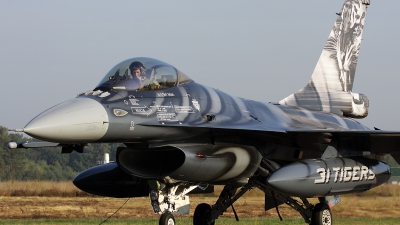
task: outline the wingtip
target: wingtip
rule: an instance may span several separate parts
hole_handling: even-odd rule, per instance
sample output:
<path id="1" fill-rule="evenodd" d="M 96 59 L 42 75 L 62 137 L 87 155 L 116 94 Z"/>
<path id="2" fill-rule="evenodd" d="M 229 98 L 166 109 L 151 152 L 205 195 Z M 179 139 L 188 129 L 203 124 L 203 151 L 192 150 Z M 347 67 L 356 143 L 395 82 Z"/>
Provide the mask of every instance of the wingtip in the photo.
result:
<path id="1" fill-rule="evenodd" d="M 17 129 L 8 129 L 9 132 L 24 132 L 24 128 L 19 128 Z"/>
<path id="2" fill-rule="evenodd" d="M 19 145 L 15 142 L 8 142 L 7 145 L 8 148 L 11 149 L 16 149 L 18 146 Z"/>

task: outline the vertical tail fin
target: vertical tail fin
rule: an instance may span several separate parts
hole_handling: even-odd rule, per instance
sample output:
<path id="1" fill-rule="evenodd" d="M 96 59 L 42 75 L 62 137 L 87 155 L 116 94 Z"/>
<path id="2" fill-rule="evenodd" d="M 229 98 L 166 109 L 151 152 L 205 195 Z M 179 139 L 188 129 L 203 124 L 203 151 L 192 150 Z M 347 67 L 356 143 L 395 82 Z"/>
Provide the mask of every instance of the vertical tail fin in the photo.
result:
<path id="1" fill-rule="evenodd" d="M 280 104 L 298 106 L 310 109 L 335 113 L 357 118 L 363 118 L 367 116 L 369 103 L 367 97 L 361 94 L 352 93 L 354 78 L 362 37 L 367 7 L 370 3 L 370 0 L 346 0 L 340 13 L 337 13 L 338 17 L 326 43 L 309 82 L 304 88 L 280 101 Z"/>

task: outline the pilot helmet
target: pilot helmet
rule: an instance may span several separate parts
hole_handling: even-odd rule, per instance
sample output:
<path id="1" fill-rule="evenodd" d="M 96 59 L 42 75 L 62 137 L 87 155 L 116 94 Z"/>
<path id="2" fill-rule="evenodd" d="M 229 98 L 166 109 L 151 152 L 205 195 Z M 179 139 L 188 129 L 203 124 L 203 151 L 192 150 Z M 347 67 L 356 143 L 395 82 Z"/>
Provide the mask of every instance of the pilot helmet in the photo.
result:
<path id="1" fill-rule="evenodd" d="M 135 69 L 133 70 L 140 69 L 141 73 L 143 73 L 145 69 L 145 68 L 142 63 L 138 61 L 135 61 L 131 63 L 129 67 L 130 70 Z"/>

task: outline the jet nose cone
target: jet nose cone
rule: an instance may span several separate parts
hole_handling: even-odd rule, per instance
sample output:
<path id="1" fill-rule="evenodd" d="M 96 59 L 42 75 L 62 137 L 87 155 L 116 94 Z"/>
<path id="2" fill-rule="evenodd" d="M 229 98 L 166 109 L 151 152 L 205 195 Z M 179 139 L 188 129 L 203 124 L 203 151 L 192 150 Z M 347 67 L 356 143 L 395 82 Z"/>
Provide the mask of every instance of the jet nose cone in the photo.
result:
<path id="1" fill-rule="evenodd" d="M 109 121 L 107 113 L 104 107 L 98 102 L 92 99 L 86 98 L 75 98 L 55 106 L 43 112 L 30 121 L 24 128 L 24 132 L 33 137 L 38 139 L 52 142 L 63 143 L 93 142 L 104 136 L 108 128 Z"/>

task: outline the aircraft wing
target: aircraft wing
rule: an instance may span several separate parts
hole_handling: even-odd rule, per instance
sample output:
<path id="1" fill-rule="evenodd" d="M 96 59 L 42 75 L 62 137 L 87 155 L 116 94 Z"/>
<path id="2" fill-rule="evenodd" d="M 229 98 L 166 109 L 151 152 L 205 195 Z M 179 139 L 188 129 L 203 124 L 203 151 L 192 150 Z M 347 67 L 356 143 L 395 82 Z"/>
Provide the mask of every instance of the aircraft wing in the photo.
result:
<path id="1" fill-rule="evenodd" d="M 87 145 L 85 144 L 63 144 L 51 142 L 41 141 L 33 141 L 29 142 L 28 141 L 24 142 L 10 142 L 6 145 L 10 149 L 33 148 L 52 147 L 62 147 L 62 152 L 60 153 L 70 153 L 73 151 L 75 151 L 79 153 L 83 153 L 87 152 L 87 150 L 83 148 Z"/>
<path id="2" fill-rule="evenodd" d="M 310 123 L 306 126 L 291 126 L 294 124 L 277 123 L 272 125 L 252 120 L 245 122 L 226 122 L 216 119 L 209 122 L 199 122 L 195 124 L 180 124 L 179 127 L 186 127 L 189 133 L 193 129 L 207 129 L 222 142 L 234 141 L 236 139 L 241 139 L 241 141 L 251 140 L 252 138 L 262 140 L 268 139 L 268 143 L 282 144 L 290 147 L 313 151 L 319 148 L 318 146 L 325 146 L 329 144 L 337 143 L 342 146 L 351 146 L 352 151 L 365 152 L 369 152 L 380 155 L 387 154 L 391 154 L 400 163 L 400 131 L 378 130 L 371 130 L 366 128 L 358 129 L 348 129 L 338 126 L 332 126 L 326 129 L 319 129 Z M 153 124 L 140 124 L 146 126 L 161 126 L 155 123 Z M 163 124 L 162 126 L 176 127 L 176 124 Z"/>
<path id="3" fill-rule="evenodd" d="M 10 142 L 8 143 L 8 147 L 9 149 L 26 148 L 32 148 L 49 147 L 57 147 L 61 145 L 58 143 L 49 142 L 41 141 L 34 141 L 32 142 Z"/>
<path id="4" fill-rule="evenodd" d="M 362 136 L 381 137 L 400 137 L 400 131 L 377 130 L 343 130 L 323 129 L 292 129 L 285 131 L 288 133 L 327 133 L 336 134 L 342 136 Z"/>

